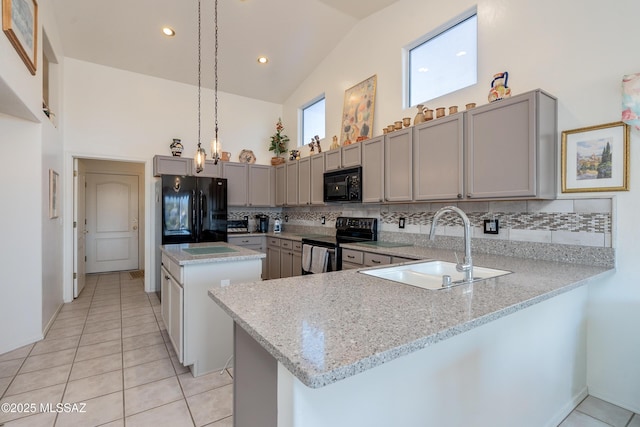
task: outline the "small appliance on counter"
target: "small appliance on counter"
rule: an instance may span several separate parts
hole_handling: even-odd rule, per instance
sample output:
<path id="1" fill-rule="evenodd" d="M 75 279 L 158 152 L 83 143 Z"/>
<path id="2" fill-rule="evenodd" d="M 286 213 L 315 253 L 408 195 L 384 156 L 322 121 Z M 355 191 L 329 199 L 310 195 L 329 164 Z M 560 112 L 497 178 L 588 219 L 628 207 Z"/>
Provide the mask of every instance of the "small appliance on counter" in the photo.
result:
<path id="1" fill-rule="evenodd" d="M 244 220 L 228 220 L 227 225 L 227 234 L 231 234 L 249 233 L 248 222 L 248 218 Z"/>
<path id="2" fill-rule="evenodd" d="M 281 221 L 280 219 L 276 219 L 274 222 L 274 233 L 280 233 L 282 230 Z"/>
<path id="3" fill-rule="evenodd" d="M 256 222 L 256 232 L 265 233 L 267 233 L 269 229 L 269 218 L 267 215 L 261 214 L 263 215 L 257 215 L 255 216 Z"/>

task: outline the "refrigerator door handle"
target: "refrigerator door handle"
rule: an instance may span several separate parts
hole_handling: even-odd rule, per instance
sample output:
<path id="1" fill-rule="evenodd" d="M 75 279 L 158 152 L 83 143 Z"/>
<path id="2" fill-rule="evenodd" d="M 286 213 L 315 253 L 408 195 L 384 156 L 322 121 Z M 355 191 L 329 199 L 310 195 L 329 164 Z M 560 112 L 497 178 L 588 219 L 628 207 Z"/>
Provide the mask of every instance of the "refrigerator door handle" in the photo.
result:
<path id="1" fill-rule="evenodd" d="M 206 203 L 204 194 L 202 190 L 200 190 L 199 193 L 199 207 L 200 211 L 199 220 L 200 221 L 199 225 L 199 229 L 200 237 L 202 237 L 203 229 L 204 225 L 205 203 Z"/>
<path id="2" fill-rule="evenodd" d="M 197 205 L 195 197 L 196 197 L 196 189 L 192 190 L 192 221 L 194 236 L 192 237 L 197 238 L 198 235 L 199 237 L 199 232 L 197 220 Z"/>

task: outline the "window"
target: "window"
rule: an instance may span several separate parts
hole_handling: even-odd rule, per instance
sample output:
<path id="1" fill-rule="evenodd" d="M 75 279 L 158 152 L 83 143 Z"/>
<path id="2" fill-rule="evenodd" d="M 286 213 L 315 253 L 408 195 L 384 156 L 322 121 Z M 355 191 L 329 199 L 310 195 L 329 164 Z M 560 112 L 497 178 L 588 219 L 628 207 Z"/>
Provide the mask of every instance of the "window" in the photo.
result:
<path id="1" fill-rule="evenodd" d="M 477 83 L 477 12 L 474 8 L 421 38 L 405 49 L 407 62 L 405 66 L 407 73 L 407 103 L 406 107 L 410 107 L 447 94 Z"/>
<path id="2" fill-rule="evenodd" d="M 302 124 L 300 127 L 302 131 L 301 139 L 299 141 L 299 146 L 307 145 L 316 135 L 322 140 L 325 136 L 325 98 L 323 94 L 321 97 L 314 100 L 305 106 L 302 107 Z"/>

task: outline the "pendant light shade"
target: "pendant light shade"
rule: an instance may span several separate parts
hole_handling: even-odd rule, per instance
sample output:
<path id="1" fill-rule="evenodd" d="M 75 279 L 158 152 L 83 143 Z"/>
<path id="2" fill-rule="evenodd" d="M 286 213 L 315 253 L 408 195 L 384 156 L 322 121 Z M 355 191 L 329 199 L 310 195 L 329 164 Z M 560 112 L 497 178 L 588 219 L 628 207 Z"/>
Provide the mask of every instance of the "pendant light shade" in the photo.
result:
<path id="1" fill-rule="evenodd" d="M 206 158 L 206 153 L 204 149 L 202 148 L 200 144 L 198 144 L 198 146 L 194 159 L 195 169 L 196 173 L 201 173 L 204 169 L 205 162 Z"/>

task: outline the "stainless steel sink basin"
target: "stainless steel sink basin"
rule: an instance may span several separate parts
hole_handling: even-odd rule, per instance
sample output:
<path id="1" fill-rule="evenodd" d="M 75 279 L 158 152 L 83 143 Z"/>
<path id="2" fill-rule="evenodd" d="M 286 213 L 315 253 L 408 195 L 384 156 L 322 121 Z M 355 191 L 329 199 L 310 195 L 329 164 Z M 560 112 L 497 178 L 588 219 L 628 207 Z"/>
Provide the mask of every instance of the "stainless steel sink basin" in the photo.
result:
<path id="1" fill-rule="evenodd" d="M 462 284 L 465 284 L 464 279 L 464 273 L 456 270 L 456 263 L 441 261 L 428 261 L 426 262 L 411 263 L 394 266 L 363 270 L 359 270 L 360 273 L 417 287 L 434 290 L 443 289 Z M 474 282 L 479 281 L 512 273 L 513 272 L 509 271 L 474 266 Z M 451 280 L 449 285 L 443 286 L 443 282 L 448 281 L 442 276 L 449 276 Z"/>

